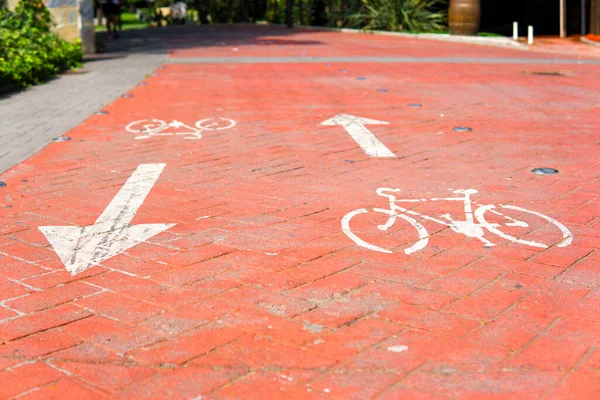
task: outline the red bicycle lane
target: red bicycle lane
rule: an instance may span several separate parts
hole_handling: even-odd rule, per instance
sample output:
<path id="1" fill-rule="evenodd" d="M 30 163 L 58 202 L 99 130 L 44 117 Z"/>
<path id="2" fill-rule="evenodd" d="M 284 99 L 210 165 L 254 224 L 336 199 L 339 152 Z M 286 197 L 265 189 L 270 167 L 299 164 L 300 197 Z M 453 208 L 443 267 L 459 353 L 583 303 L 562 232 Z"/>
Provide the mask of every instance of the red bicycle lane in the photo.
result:
<path id="1" fill-rule="evenodd" d="M 39 387 L 36 397 L 58 389 L 67 396 L 76 388 L 94 396 L 238 398 L 242 397 L 411 398 L 416 396 L 485 397 L 495 394 L 512 398 L 581 390 L 582 396 L 593 396 L 599 375 L 596 348 L 598 344 L 597 204 L 595 130 L 600 122 L 592 111 L 595 68 L 569 65 L 571 76 L 535 76 L 536 67 L 483 65 L 465 69 L 460 66 L 314 63 L 273 65 L 167 65 L 131 92 L 68 134 L 71 140 L 55 143 L 4 175 L 1 246 L 3 287 L 0 358 L 10 369 L 0 372 L 7 379 L 35 375 L 6 397 Z M 172 224 L 176 225 L 76 275 L 70 275 L 38 226 L 92 226 L 142 165 L 165 164 L 139 206 L 130 224 Z M 350 229 L 364 240 L 394 252 L 388 255 L 359 245 L 342 231 L 342 218 L 353 210 L 388 207 L 387 200 L 375 192 L 382 187 L 400 189 L 399 198 L 415 200 L 455 197 L 451 190 L 475 189 L 473 209 L 488 203 L 529 226 L 507 226 L 501 216 L 488 212 L 485 218 L 516 238 L 547 244 L 548 249 L 510 242 L 485 230 L 485 237 L 498 246 L 484 248 L 483 242 L 440 223 L 419 219 L 429 238 L 426 246 L 408 256 L 404 251 L 420 237 L 409 220 L 399 220 L 385 233 L 376 226 L 387 221 L 364 212 L 351 221 Z M 447 212 L 457 222 L 465 216 L 462 202 L 431 200 L 410 203 L 412 212 L 437 218 Z M 395 157 L 371 157 L 348 132 L 353 128 L 372 133 Z M 568 247 L 558 247 L 566 239 L 556 225 L 534 214 L 510 213 L 500 205 L 512 205 L 538 212 L 566 226 L 574 240 Z M 341 114 L 371 119 L 388 124 L 343 125 Z M 560 173 L 541 176 L 530 173 L 534 167 L 555 167 Z M 337 125 L 320 125 L 338 115 Z M 157 119 L 150 125 L 131 122 Z M 463 125 L 472 131 L 453 130 Z"/>

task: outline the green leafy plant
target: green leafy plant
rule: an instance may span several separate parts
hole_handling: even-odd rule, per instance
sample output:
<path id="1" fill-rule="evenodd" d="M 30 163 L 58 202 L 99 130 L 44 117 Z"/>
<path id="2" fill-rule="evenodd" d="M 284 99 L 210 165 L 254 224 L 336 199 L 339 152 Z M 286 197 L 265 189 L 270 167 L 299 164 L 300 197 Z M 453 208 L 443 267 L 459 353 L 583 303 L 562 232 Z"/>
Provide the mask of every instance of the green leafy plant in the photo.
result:
<path id="1" fill-rule="evenodd" d="M 60 38 L 54 33 L 50 31 L 51 25 L 50 15 L 48 11 L 40 0 L 22 0 L 13 13 L 6 9 L 0 9 L 0 91 L 17 87 L 25 87 L 42 82 L 51 78 L 63 70 L 80 67 L 83 55 L 80 42 L 70 43 Z"/>
<path id="2" fill-rule="evenodd" d="M 51 27 L 51 17 L 50 13 L 41 0 L 21 0 L 18 4 L 15 10 L 15 15 L 20 22 L 20 27 L 37 29 L 44 32 L 49 32 Z"/>
<path id="3" fill-rule="evenodd" d="M 349 2 L 350 6 L 342 9 L 333 15 L 333 22 L 341 21 L 341 25 L 346 27 L 370 30 L 404 31 L 419 32 L 434 32 L 443 30 L 447 28 L 447 0 L 361 0 L 359 5 L 357 1 Z"/>

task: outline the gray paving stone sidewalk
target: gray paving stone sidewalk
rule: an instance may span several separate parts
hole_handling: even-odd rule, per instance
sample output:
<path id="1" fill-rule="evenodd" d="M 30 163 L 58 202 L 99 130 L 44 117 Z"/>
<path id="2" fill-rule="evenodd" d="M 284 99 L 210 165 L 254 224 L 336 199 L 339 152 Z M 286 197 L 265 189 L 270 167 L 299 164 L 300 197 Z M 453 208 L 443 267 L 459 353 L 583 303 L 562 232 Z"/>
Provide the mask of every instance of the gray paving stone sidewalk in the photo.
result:
<path id="1" fill-rule="evenodd" d="M 105 40 L 107 50 L 103 53 L 87 57 L 83 70 L 88 72 L 81 74 L 67 74 L 42 85 L 0 97 L 0 174 L 44 148 L 53 138 L 63 135 L 119 96 L 128 91 L 147 75 L 151 73 L 164 61 L 166 52 L 160 39 L 147 30 L 123 32 L 121 39 L 108 42 L 104 34 L 99 34 L 100 38 Z"/>

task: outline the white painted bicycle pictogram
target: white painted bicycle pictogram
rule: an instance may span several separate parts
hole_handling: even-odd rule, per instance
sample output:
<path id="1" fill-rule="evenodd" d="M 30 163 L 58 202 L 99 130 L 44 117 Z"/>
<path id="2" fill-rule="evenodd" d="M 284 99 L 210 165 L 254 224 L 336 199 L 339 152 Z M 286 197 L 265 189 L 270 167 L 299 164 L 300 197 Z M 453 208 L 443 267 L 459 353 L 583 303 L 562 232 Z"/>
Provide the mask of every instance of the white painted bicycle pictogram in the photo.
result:
<path id="1" fill-rule="evenodd" d="M 233 119 L 217 117 L 204 119 L 196 122 L 194 126 L 188 125 L 178 120 L 174 120 L 169 123 L 158 119 L 145 119 L 132 122 L 126 126 L 126 131 L 142 135 L 134 137 L 137 140 L 141 140 L 159 136 L 185 136 L 185 139 L 202 139 L 202 131 L 215 131 L 229 129 L 237 125 Z"/>
<path id="2" fill-rule="evenodd" d="M 389 209 L 379 208 L 372 208 L 373 212 L 383 214 L 387 217 L 387 222 L 376 227 L 380 230 L 385 232 L 399 219 L 406 221 L 416 229 L 419 239 L 411 246 L 403 250 L 408 255 L 423 249 L 428 244 L 429 235 L 426 229 L 417 219 L 429 221 L 450 227 L 455 232 L 470 237 L 479 239 L 487 247 L 496 245 L 484 237 L 485 230 L 509 241 L 537 248 L 547 248 L 548 245 L 531 240 L 522 239 L 504 232 L 499 228 L 510 227 L 518 227 L 525 228 L 529 226 L 527 222 L 510 217 L 500 212 L 494 204 L 487 205 L 479 204 L 471 199 L 471 195 L 478 193 L 477 189 L 470 189 L 452 190 L 453 194 L 462 195 L 458 197 L 419 199 L 397 199 L 396 194 L 402 190 L 389 188 L 380 188 L 376 190 L 378 195 L 387 198 L 389 202 Z M 398 203 L 420 203 L 429 201 L 462 201 L 464 205 L 465 220 L 454 220 L 449 213 L 436 218 L 402 207 Z M 386 253 L 392 253 L 392 251 L 367 242 L 354 233 L 350 226 L 352 219 L 358 215 L 370 212 L 365 207 L 350 212 L 342 218 L 342 229 L 345 234 L 358 245 L 374 251 Z M 561 223 L 543 214 L 512 205 L 500 205 L 501 209 L 517 211 L 521 215 L 528 214 L 542 219 L 558 228 L 563 238 L 558 242 L 557 247 L 565 247 L 571 244 L 573 237 L 570 231 Z M 486 220 L 485 213 L 489 213 L 503 220 L 503 224 L 491 223 Z M 473 211 L 473 204 L 478 207 Z"/>
<path id="3" fill-rule="evenodd" d="M 195 126 L 199 129 L 204 130 L 211 131 L 215 130 L 217 131 L 229 129 L 235 126 L 237 124 L 234 120 L 226 118 L 207 118 L 209 119 L 204 119 L 196 122 Z"/>

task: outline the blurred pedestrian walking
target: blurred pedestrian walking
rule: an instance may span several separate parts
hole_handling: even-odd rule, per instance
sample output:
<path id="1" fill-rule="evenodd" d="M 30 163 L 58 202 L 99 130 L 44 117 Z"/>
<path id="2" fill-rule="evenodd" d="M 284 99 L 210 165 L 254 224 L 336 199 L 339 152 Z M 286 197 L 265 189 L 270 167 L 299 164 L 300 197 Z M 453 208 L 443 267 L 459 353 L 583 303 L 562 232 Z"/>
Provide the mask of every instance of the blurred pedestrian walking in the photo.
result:
<path id="1" fill-rule="evenodd" d="M 118 28 L 119 24 L 120 16 L 120 0 L 100 0 L 102 11 L 105 17 L 106 21 L 106 26 L 108 33 L 109 40 L 113 38 L 113 32 L 115 38 L 119 38 Z"/>

